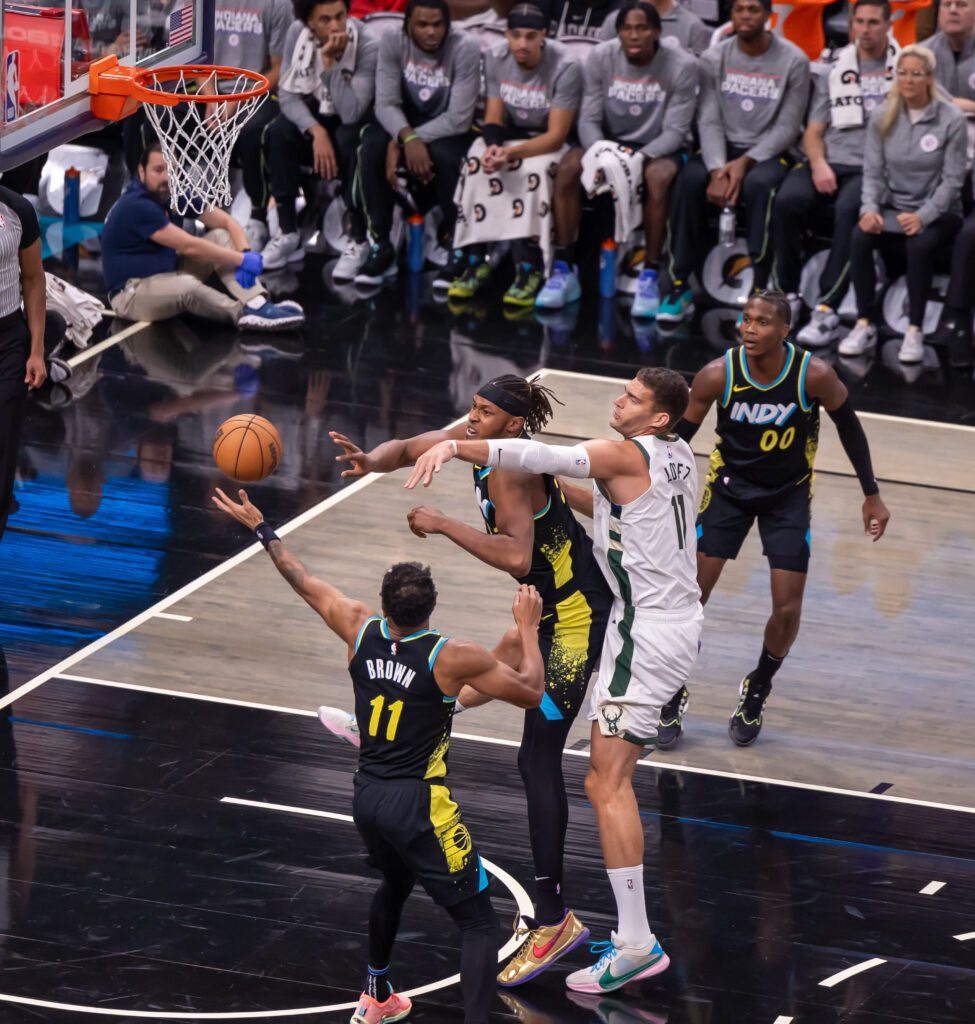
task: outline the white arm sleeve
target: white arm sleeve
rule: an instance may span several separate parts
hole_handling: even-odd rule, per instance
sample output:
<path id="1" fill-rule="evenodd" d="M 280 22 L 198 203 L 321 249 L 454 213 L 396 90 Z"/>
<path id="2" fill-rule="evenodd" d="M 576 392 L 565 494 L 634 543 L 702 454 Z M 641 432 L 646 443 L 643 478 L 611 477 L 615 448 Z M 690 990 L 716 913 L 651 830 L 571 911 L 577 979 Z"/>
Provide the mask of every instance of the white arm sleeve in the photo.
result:
<path id="1" fill-rule="evenodd" d="M 502 468 L 537 474 L 559 475 L 567 477 L 584 479 L 590 477 L 590 463 L 587 451 L 583 445 L 567 446 L 555 446 L 527 439 L 512 439 L 508 440 L 489 440 L 487 467 Z"/>

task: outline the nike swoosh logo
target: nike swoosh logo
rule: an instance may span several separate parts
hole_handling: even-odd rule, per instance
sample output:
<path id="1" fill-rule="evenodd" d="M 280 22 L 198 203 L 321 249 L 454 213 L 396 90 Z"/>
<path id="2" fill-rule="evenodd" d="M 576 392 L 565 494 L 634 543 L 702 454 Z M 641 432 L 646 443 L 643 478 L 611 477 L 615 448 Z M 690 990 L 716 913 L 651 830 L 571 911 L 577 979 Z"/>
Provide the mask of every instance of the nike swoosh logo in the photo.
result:
<path id="1" fill-rule="evenodd" d="M 733 393 L 737 393 L 741 391 L 750 389 L 751 385 L 746 385 L 742 386 L 733 386 Z"/>
<path id="2" fill-rule="evenodd" d="M 553 938 L 542 947 L 533 942 L 532 951 L 533 957 L 537 959 L 543 959 L 558 940 L 568 924 L 568 917 L 562 924 Z"/>
<path id="3" fill-rule="evenodd" d="M 549 613 L 549 614 L 542 616 L 541 621 L 545 621 L 554 617 L 554 613 Z"/>
<path id="4" fill-rule="evenodd" d="M 651 964 L 645 963 L 622 975 L 617 976 L 612 973 L 611 966 L 608 966 L 599 980 L 599 984 L 602 989 L 607 983 L 615 987 L 631 978 L 637 974 L 647 969 Z M 654 958 L 654 962 L 660 959 L 660 956 Z"/>

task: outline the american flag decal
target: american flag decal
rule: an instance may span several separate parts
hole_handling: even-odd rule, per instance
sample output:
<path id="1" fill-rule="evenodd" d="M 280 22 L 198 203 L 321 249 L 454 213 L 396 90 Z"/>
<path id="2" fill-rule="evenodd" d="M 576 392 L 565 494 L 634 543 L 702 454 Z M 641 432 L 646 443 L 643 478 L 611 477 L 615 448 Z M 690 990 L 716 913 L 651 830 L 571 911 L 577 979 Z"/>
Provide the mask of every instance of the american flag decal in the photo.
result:
<path id="1" fill-rule="evenodd" d="M 193 35 L 193 7 L 192 3 L 188 3 L 170 15 L 168 23 L 168 45 L 173 46 L 190 41 Z"/>

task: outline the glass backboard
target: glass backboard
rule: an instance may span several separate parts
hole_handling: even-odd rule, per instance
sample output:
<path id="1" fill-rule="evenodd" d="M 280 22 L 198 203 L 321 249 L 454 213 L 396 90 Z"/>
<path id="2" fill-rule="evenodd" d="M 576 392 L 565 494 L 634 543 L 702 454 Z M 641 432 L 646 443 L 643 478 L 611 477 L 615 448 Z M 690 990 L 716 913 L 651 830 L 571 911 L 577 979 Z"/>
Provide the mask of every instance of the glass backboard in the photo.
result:
<path id="1" fill-rule="evenodd" d="M 114 54 L 122 65 L 149 67 L 207 61 L 212 53 L 215 0 L 0 0 L 0 37 L 2 41 L 3 101 L 0 111 L 0 172 L 102 125 L 89 110 L 88 69 L 94 60 Z"/>

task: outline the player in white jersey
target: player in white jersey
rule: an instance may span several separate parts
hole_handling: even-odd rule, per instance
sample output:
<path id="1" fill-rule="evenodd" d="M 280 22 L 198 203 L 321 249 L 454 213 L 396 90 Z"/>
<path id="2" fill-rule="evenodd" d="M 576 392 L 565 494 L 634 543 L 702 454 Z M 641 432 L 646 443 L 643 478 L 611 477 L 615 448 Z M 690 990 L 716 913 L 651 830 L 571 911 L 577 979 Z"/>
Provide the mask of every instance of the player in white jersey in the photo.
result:
<path id="1" fill-rule="evenodd" d="M 618 924 L 609 941 L 592 949 L 601 954 L 596 964 L 567 976 L 567 985 L 576 991 L 601 994 L 664 971 L 670 962 L 649 926 L 643 884 L 644 835 L 632 779 L 636 762 L 654 744 L 661 708 L 686 682 L 697 657 L 703 618 L 696 576 L 696 535 L 692 515 L 697 495 L 697 472 L 691 448 L 671 431 L 686 410 L 690 391 L 680 374 L 660 367 L 641 370 L 614 403 L 610 425 L 623 440 L 594 440 L 573 446 L 551 446 L 533 440 L 445 441 L 420 457 L 406 486 L 428 485 L 444 463 L 455 457 L 480 465 L 593 480 L 592 490 L 561 484 L 574 510 L 594 516 L 594 551 L 616 598 L 603 646 L 599 678 L 591 699 L 591 759 L 585 787 L 597 816 L 605 863 L 617 903 Z"/>

